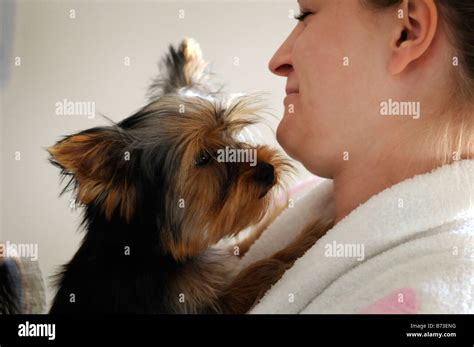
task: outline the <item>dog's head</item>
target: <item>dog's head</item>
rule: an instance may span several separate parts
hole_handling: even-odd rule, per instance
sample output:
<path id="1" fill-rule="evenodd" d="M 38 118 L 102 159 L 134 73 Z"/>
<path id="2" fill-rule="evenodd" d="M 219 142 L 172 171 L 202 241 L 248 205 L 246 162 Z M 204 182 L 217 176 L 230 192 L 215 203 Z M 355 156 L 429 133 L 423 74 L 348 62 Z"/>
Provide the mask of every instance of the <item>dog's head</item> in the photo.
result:
<path id="1" fill-rule="evenodd" d="M 63 174 L 71 176 L 70 182 L 77 192 L 77 199 L 81 204 L 94 207 L 108 220 L 117 219 L 124 223 L 154 225 L 159 232 L 163 249 L 176 259 L 181 260 L 198 253 L 224 237 L 232 235 L 257 222 L 263 217 L 271 200 L 270 190 L 281 181 L 281 174 L 291 166 L 276 151 L 265 146 L 259 146 L 240 141 L 238 135 L 246 127 L 254 123 L 261 108 L 258 96 L 229 96 L 214 91 L 206 79 L 205 67 L 198 44 L 191 40 L 185 40 L 176 51 L 172 46 L 164 61 L 165 71 L 152 85 L 150 103 L 133 115 L 115 125 L 90 129 L 66 137 L 50 148 L 51 162 L 61 168 Z"/>

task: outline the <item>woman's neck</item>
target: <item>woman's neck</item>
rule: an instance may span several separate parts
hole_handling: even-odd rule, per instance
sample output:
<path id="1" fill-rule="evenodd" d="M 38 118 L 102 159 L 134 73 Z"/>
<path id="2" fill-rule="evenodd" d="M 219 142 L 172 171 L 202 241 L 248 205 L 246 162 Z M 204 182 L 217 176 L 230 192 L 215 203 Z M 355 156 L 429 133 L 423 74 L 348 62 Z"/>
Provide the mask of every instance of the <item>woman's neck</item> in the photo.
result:
<path id="1" fill-rule="evenodd" d="M 345 217 L 352 211 L 378 193 L 398 183 L 417 175 L 429 172 L 435 168 L 442 165 L 441 162 L 422 160 L 424 159 L 408 158 L 402 159 L 396 158 L 392 155 L 388 155 L 375 161 L 369 156 L 367 156 L 368 160 L 364 160 L 349 162 L 333 177 L 334 183 L 334 192 L 336 213 L 335 218 L 336 224 Z"/>

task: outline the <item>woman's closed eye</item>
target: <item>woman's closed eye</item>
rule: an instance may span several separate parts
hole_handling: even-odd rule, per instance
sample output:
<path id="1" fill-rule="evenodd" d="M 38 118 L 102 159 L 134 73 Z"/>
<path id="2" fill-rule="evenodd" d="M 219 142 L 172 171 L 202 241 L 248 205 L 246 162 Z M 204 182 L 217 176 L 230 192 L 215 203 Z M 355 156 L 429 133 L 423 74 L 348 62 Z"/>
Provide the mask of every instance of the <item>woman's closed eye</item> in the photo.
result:
<path id="1" fill-rule="evenodd" d="M 302 10 L 299 15 L 295 15 L 294 18 L 299 21 L 301 22 L 304 21 L 305 18 L 310 15 L 314 13 L 311 13 L 313 12 L 307 11 Z"/>

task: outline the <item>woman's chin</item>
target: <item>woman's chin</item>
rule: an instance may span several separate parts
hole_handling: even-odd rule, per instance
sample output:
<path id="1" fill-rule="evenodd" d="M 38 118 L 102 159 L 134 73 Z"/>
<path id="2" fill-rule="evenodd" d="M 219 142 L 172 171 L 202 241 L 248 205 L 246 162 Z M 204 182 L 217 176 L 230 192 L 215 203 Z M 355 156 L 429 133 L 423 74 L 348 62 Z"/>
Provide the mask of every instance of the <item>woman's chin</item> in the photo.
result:
<path id="1" fill-rule="evenodd" d="M 295 115 L 291 115 L 285 114 L 283 118 L 280 122 L 277 129 L 276 134 L 276 139 L 280 145 L 291 158 L 298 160 L 298 149 L 302 147 L 299 145 L 300 137 L 290 118 Z"/>
<path id="2" fill-rule="evenodd" d="M 322 150 L 324 144 L 314 142 L 314 138 L 308 137 L 301 128 L 296 127 L 295 122 L 290 118 L 294 115 L 285 115 L 278 127 L 276 133 L 276 139 L 288 156 L 302 164 L 307 170 L 315 175 L 326 178 L 332 178 L 331 163 L 331 159 L 338 155 L 323 149 Z M 316 150 L 317 147 L 321 150 Z"/>

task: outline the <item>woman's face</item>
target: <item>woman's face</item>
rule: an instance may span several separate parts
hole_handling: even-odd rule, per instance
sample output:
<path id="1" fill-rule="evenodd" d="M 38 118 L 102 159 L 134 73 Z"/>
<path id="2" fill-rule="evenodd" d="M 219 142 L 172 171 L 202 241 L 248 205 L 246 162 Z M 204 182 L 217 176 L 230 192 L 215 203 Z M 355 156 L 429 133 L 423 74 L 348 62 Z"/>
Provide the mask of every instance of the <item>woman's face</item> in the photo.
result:
<path id="1" fill-rule="evenodd" d="M 385 56 L 389 50 L 379 49 L 383 44 L 388 45 L 384 38 L 388 34 L 388 30 L 374 22 L 373 14 L 356 0 L 299 0 L 300 13 L 309 13 L 294 29 L 272 58 L 268 66 L 273 73 L 287 78 L 284 116 L 277 130 L 277 139 L 288 154 L 303 163 L 308 170 L 320 176 L 332 178 L 345 160 L 360 156 L 367 155 L 377 138 L 388 132 L 387 125 L 380 115 L 380 103 L 390 97 L 393 86 L 384 82 L 387 72 Z"/>

